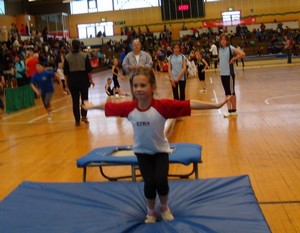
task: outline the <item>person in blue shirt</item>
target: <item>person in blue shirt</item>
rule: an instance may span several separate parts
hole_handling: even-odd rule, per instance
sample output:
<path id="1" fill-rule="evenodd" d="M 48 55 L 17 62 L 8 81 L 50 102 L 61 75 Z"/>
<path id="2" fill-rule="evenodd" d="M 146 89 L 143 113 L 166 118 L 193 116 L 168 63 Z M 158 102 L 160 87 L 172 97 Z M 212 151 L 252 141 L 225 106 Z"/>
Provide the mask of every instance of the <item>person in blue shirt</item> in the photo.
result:
<path id="1" fill-rule="evenodd" d="M 17 83 L 18 87 L 25 85 L 26 78 L 26 68 L 24 60 L 20 59 L 20 57 L 21 56 L 17 55 L 15 57 L 15 63 L 14 61 L 15 69 L 15 76 L 17 80 Z"/>
<path id="2" fill-rule="evenodd" d="M 36 72 L 32 77 L 30 81 L 30 84 L 34 92 L 36 93 L 37 97 L 41 97 L 45 108 L 47 113 L 48 113 L 48 120 L 51 120 L 51 110 L 52 112 L 51 105 L 51 99 L 53 95 L 54 91 L 53 81 L 53 77 L 55 77 L 61 87 L 62 87 L 61 81 L 59 76 L 58 73 L 48 70 L 45 69 L 45 64 L 42 62 L 38 62 L 36 65 Z M 63 87 L 62 90 L 63 92 Z"/>

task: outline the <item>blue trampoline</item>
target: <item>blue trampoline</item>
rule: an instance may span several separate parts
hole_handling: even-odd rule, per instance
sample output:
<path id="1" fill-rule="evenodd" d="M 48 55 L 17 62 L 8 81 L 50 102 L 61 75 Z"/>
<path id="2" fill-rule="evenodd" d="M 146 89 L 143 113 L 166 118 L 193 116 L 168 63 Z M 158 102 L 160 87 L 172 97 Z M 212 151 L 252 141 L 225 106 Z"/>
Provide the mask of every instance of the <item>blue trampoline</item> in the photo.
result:
<path id="1" fill-rule="evenodd" d="M 222 233 L 267 233 L 271 232 L 258 204 L 248 176 L 237 176 L 239 177 L 218 178 L 198 180 L 178 180 L 170 181 L 170 207 L 175 217 L 174 222 L 159 222 L 152 224 L 144 224 L 146 210 L 142 182 L 111 182 L 97 183 L 93 182 L 73 183 L 46 183 L 24 182 L 0 203 L 0 222 L 1 232 L 10 233 L 93 233 L 105 232 L 118 233 L 124 232 L 155 233 L 165 232 L 170 233 L 190 233 L 194 232 L 201 233 Z"/>
<path id="2" fill-rule="evenodd" d="M 132 145 L 125 145 L 121 146 L 110 146 L 97 148 L 77 160 L 77 167 L 83 168 L 83 181 L 86 181 L 87 167 L 99 167 L 101 175 L 105 178 L 109 180 L 118 180 L 124 178 L 130 178 L 134 181 L 136 181 L 136 171 L 138 168 L 138 163 L 137 159 L 132 150 Z M 190 175 L 195 174 L 195 178 L 198 179 L 198 164 L 202 162 L 201 155 L 202 157 L 202 146 L 198 144 L 188 143 L 174 143 L 169 145 L 172 150 L 169 156 L 169 163 L 177 163 L 181 164 L 186 165 L 192 164 L 192 169 L 189 173 L 183 174 L 169 174 L 169 176 L 184 178 L 188 178 Z M 112 177 L 105 174 L 103 167 L 108 166 L 120 166 L 123 165 L 131 165 L 131 175 L 126 176 Z M 121 156 L 117 153 L 126 153 Z"/>

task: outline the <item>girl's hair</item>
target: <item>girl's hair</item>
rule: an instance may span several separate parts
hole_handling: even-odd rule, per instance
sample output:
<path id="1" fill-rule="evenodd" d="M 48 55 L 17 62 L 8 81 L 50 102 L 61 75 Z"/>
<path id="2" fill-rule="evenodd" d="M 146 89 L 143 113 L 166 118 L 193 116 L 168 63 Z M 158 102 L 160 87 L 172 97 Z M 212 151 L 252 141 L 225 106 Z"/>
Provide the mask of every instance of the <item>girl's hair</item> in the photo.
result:
<path id="1" fill-rule="evenodd" d="M 226 41 L 226 46 L 229 46 L 230 44 L 230 38 L 228 34 L 226 33 L 222 33 L 219 37 L 219 41 L 221 41 L 224 37 Z"/>
<path id="2" fill-rule="evenodd" d="M 172 51 L 176 45 L 177 46 L 178 46 L 181 51 L 181 47 L 180 43 L 176 42 L 172 44 Z"/>
<path id="3" fill-rule="evenodd" d="M 152 86 L 150 87 L 154 87 L 156 86 L 156 82 L 155 75 L 152 69 L 153 68 L 145 67 L 138 67 L 138 68 L 135 74 L 132 79 L 133 80 L 135 76 L 139 75 L 143 75 L 147 77 L 148 77 L 150 85 Z"/>

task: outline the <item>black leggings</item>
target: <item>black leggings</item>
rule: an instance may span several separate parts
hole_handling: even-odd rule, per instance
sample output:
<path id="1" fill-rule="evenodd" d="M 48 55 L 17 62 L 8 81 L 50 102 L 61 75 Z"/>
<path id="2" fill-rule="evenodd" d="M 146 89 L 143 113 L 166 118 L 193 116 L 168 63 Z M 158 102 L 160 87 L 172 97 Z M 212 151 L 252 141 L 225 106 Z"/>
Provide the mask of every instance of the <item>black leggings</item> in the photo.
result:
<path id="1" fill-rule="evenodd" d="M 136 153 L 139 165 L 139 168 L 144 181 L 144 194 L 147 199 L 156 199 L 156 192 L 161 196 L 166 196 L 169 191 L 168 179 L 169 163 L 169 157 L 168 153 L 157 153 L 153 155 L 146 154 Z"/>
<path id="2" fill-rule="evenodd" d="M 173 97 L 174 99 L 179 100 L 185 100 L 185 94 L 186 80 L 180 80 L 176 85 L 174 88 L 172 85 Z M 180 96 L 178 93 L 178 86 L 179 88 Z"/>
<path id="3" fill-rule="evenodd" d="M 235 75 L 233 74 L 234 75 L 222 76 L 221 75 L 221 79 L 222 83 L 225 93 L 226 96 L 235 95 Z"/>

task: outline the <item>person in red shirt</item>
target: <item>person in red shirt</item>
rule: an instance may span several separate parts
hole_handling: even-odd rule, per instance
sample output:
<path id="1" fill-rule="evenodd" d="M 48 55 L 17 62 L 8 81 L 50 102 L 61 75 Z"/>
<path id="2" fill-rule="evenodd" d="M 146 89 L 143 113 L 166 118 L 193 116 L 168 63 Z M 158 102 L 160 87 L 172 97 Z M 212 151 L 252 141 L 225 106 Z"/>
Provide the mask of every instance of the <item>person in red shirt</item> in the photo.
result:
<path id="1" fill-rule="evenodd" d="M 25 62 L 26 68 L 26 73 L 27 79 L 26 83 L 29 84 L 30 82 L 31 77 L 33 76 L 36 71 L 36 65 L 38 62 L 39 61 L 38 54 L 35 53 L 32 47 L 28 51 L 29 53 L 27 58 Z"/>
<path id="2" fill-rule="evenodd" d="M 20 31 L 21 36 L 22 35 L 26 35 L 27 33 L 26 28 L 24 24 L 21 24 Z"/>

